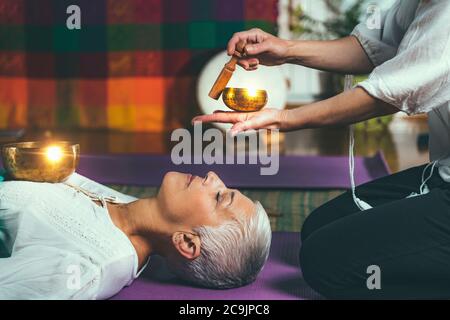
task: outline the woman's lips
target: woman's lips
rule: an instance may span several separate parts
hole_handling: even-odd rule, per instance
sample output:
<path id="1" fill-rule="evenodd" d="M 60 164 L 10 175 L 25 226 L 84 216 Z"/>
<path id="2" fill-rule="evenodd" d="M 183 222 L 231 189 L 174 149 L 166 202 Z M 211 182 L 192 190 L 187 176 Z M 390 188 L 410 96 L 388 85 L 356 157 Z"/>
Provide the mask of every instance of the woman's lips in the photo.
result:
<path id="1" fill-rule="evenodd" d="M 189 174 L 187 178 L 188 182 L 187 183 L 188 188 L 192 182 L 196 177 L 196 176 Z"/>

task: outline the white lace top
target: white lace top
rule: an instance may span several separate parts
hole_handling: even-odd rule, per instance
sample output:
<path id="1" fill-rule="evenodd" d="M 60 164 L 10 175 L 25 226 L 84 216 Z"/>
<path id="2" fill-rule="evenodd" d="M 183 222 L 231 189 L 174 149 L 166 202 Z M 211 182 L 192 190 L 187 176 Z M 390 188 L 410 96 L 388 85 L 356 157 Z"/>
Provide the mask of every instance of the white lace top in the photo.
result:
<path id="1" fill-rule="evenodd" d="M 107 210 L 105 200 L 122 203 L 133 202 L 136 198 L 120 193 L 75 173 L 64 183 L 38 183 L 22 181 L 14 181 L 0 182 L 0 299 L 104 299 L 110 297 L 132 282 L 138 275 L 138 259 L 136 251 L 126 235 L 114 225 Z M 93 199 L 100 200 L 104 207 L 95 204 Z"/>

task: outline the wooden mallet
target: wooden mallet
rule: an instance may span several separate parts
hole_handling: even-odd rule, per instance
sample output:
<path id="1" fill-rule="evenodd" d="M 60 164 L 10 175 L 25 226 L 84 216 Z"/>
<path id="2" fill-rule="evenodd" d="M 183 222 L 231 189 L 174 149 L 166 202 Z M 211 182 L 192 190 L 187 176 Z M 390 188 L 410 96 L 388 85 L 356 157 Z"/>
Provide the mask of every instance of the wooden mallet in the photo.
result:
<path id="1" fill-rule="evenodd" d="M 213 99 L 218 100 L 222 92 L 225 88 L 231 77 L 236 68 L 236 64 L 239 58 L 235 53 L 231 58 L 229 62 L 225 64 L 225 65 L 217 78 L 208 95 Z M 236 46 L 236 50 L 241 56 L 241 57 L 245 55 L 244 49 L 246 44 L 245 41 L 240 41 Z"/>

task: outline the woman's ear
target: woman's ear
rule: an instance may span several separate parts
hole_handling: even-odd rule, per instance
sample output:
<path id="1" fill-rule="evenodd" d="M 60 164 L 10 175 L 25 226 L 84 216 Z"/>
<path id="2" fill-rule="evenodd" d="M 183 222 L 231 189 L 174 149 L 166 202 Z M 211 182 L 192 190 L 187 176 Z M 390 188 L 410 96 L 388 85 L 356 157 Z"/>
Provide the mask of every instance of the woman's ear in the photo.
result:
<path id="1" fill-rule="evenodd" d="M 199 236 L 195 234 L 189 232 L 177 231 L 172 236 L 172 241 L 174 246 L 181 255 L 187 259 L 192 260 L 196 258 L 200 255 L 200 244 L 201 244 Z"/>

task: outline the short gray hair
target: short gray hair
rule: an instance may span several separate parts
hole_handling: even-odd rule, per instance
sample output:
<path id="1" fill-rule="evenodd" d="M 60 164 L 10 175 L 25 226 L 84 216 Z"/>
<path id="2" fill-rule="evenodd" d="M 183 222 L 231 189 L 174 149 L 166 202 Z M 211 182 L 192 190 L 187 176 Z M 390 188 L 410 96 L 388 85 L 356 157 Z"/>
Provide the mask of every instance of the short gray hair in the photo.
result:
<path id="1" fill-rule="evenodd" d="M 201 226 L 193 230 L 199 235 L 201 242 L 201 249 L 200 254 L 196 259 L 190 260 L 185 259 L 173 266 L 173 271 L 181 278 L 191 283 L 205 287 L 223 289 L 243 286 L 254 281 L 266 262 L 270 249 L 272 232 L 268 216 L 262 205 L 256 200 L 256 213 L 252 217 L 238 220 L 232 220 L 218 227 Z"/>

